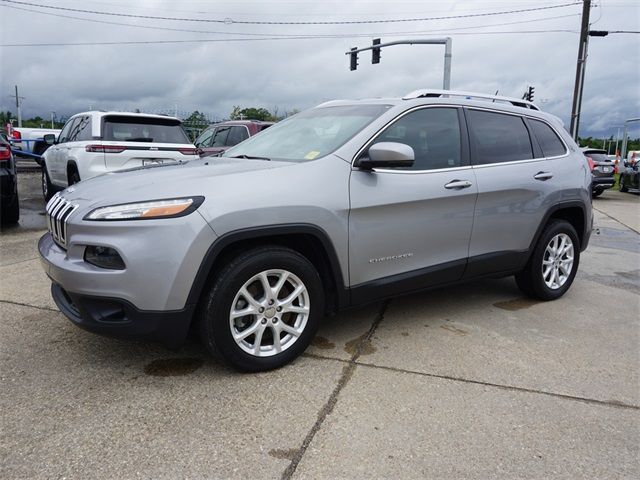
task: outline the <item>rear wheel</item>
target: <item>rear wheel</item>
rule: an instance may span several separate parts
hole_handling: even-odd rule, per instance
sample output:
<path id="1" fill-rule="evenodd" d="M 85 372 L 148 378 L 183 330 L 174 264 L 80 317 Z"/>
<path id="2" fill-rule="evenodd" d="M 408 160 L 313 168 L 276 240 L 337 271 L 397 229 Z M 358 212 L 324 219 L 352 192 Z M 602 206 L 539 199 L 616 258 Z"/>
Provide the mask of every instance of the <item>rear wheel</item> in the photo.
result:
<path id="1" fill-rule="evenodd" d="M 622 192 L 628 192 L 628 188 L 624 185 L 624 180 L 625 180 L 623 175 L 620 175 L 619 180 L 619 191 Z"/>
<path id="2" fill-rule="evenodd" d="M 72 168 L 69 173 L 68 178 L 68 185 L 72 185 L 80 182 L 80 176 L 76 168 Z"/>
<path id="3" fill-rule="evenodd" d="M 201 339 L 210 352 L 220 360 L 241 371 L 262 371 L 280 367 L 290 362 L 302 353 L 312 340 L 324 311 L 324 294 L 321 280 L 314 266 L 304 257 L 291 249 L 273 246 L 257 248 L 244 253 L 233 259 L 216 277 L 211 287 L 204 297 L 198 313 L 198 323 Z"/>
<path id="4" fill-rule="evenodd" d="M 524 270 L 515 275 L 518 287 L 526 294 L 543 300 L 553 300 L 562 296 L 570 287 L 575 277 L 579 263 L 580 253 L 580 246 L 576 231 L 571 224 L 563 220 L 554 220 L 546 226 Z"/>
<path id="5" fill-rule="evenodd" d="M 599 196 L 603 193 L 603 190 L 597 190 L 593 192 L 592 193 L 592 198 L 595 198 Z"/>

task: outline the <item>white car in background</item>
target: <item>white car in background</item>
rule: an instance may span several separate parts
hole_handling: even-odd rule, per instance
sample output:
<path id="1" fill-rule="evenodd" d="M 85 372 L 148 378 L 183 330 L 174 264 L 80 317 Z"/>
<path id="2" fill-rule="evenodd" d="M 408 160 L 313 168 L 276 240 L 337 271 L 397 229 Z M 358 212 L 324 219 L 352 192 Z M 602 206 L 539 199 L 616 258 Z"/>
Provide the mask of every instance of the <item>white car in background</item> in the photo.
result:
<path id="1" fill-rule="evenodd" d="M 174 117 L 138 113 L 91 111 L 77 114 L 69 119 L 58 136 L 50 134 L 44 136 L 44 140 L 52 146 L 44 153 L 42 164 L 42 189 L 45 200 L 49 200 L 55 192 L 80 181 L 111 171 L 154 165 L 175 164 L 199 158 L 197 150 L 183 129 L 180 120 Z"/>

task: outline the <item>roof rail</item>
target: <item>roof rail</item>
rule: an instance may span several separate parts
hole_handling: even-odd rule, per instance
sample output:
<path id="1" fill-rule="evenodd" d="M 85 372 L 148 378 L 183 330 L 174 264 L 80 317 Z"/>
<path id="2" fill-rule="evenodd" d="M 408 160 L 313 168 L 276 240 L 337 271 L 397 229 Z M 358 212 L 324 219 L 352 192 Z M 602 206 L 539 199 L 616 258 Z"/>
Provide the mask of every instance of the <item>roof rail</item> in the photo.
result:
<path id="1" fill-rule="evenodd" d="M 507 97 L 494 95 L 460 91 L 446 90 L 420 89 L 411 92 L 402 98 L 403 100 L 407 100 L 419 98 L 438 97 L 464 97 L 468 99 L 481 99 L 504 102 L 510 103 L 515 106 L 535 110 L 540 110 L 534 103 L 527 100 L 511 97 Z"/>

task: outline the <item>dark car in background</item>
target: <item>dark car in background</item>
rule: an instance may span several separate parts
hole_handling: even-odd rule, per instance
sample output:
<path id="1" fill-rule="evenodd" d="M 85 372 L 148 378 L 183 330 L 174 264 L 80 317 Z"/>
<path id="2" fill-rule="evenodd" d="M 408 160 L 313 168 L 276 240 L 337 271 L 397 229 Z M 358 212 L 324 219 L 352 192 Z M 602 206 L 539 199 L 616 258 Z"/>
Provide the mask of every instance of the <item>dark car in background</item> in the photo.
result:
<path id="1" fill-rule="evenodd" d="M 624 161 L 624 168 L 620 170 L 619 184 L 619 188 L 620 192 L 627 192 L 631 190 L 637 191 L 640 190 L 640 176 L 639 165 L 637 161 Z"/>
<path id="2" fill-rule="evenodd" d="M 274 124 L 274 122 L 270 122 L 254 120 L 235 120 L 218 123 L 207 128 L 195 141 L 195 145 L 201 152 L 201 156 L 207 156 L 216 155 L 258 133 Z"/>
<path id="3" fill-rule="evenodd" d="M 603 193 L 605 189 L 610 189 L 615 183 L 614 173 L 615 167 L 614 163 L 608 159 L 606 151 L 601 149 L 587 148 L 583 148 L 582 150 L 588 161 L 592 174 L 592 196 L 597 197 Z"/>
<path id="4" fill-rule="evenodd" d="M 17 185 L 17 175 L 15 159 L 11 151 L 11 145 L 7 138 L 4 134 L 0 134 L 0 221 L 3 225 L 17 223 L 19 219 L 19 205 Z"/>

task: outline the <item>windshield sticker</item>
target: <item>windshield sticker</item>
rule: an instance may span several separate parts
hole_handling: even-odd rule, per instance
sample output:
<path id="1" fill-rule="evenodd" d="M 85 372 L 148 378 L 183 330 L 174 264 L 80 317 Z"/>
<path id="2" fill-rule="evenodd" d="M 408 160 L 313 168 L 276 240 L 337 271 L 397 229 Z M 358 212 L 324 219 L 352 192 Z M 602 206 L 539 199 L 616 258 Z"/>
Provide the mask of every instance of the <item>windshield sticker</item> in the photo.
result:
<path id="1" fill-rule="evenodd" d="M 311 151 L 303 158 L 308 159 L 313 159 L 317 157 L 320 153 L 319 151 Z"/>

